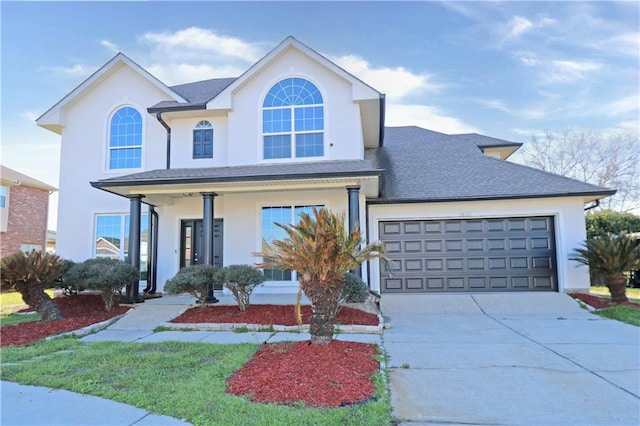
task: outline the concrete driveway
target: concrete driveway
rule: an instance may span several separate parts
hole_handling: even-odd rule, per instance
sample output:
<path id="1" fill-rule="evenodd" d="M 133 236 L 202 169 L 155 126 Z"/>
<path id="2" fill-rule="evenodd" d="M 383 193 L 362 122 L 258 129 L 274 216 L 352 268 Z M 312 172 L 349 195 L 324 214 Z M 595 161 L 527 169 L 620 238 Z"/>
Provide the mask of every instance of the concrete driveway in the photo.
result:
<path id="1" fill-rule="evenodd" d="M 596 316 L 583 309 L 569 296 L 557 293 L 498 294 L 448 295 L 383 295 L 381 302 L 382 313 L 391 326 L 383 334 L 384 346 L 389 357 L 391 398 L 394 416 L 407 424 L 435 424 L 584 425 L 640 425 L 640 328 Z"/>

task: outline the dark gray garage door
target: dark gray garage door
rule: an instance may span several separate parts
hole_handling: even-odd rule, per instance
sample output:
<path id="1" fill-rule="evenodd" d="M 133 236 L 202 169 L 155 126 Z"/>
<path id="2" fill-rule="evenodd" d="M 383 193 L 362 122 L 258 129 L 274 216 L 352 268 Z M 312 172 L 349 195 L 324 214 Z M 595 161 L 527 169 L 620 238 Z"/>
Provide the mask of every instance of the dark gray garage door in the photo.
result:
<path id="1" fill-rule="evenodd" d="M 460 292 L 556 290 L 556 266 L 553 217 L 530 217 L 526 218 L 508 218 L 379 222 L 379 238 L 385 243 L 388 255 L 393 261 L 393 275 L 382 265 L 381 270 L 381 291 L 386 293 L 397 292 Z"/>

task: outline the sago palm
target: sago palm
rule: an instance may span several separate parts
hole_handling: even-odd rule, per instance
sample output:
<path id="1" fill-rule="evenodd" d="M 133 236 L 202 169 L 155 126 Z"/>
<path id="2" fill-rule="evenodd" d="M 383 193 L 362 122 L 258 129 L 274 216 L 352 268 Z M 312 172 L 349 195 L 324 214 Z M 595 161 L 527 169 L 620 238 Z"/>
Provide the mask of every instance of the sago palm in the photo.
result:
<path id="1" fill-rule="evenodd" d="M 623 233 L 618 235 L 611 234 L 586 240 L 583 244 L 583 248 L 577 248 L 571 255 L 570 259 L 588 266 L 592 272 L 601 273 L 607 277 L 607 285 L 613 302 L 626 302 L 626 278 L 624 273 L 630 270 L 640 268 L 640 246 L 638 246 L 635 239 Z"/>
<path id="2" fill-rule="evenodd" d="M 301 289 L 311 302 L 313 310 L 310 324 L 311 344 L 327 344 L 331 342 L 334 330 L 334 319 L 345 281 L 344 274 L 356 268 L 365 261 L 375 258 L 386 260 L 382 243 L 374 243 L 363 246 L 363 239 L 359 230 L 348 233 L 345 226 L 344 216 L 335 214 L 326 209 L 314 209 L 312 215 L 301 213 L 299 223 L 292 225 L 275 224 L 286 232 L 287 237 L 265 245 L 265 251 L 254 254 L 264 259 L 262 263 L 256 264 L 257 268 L 279 268 L 285 270 L 296 271 Z"/>

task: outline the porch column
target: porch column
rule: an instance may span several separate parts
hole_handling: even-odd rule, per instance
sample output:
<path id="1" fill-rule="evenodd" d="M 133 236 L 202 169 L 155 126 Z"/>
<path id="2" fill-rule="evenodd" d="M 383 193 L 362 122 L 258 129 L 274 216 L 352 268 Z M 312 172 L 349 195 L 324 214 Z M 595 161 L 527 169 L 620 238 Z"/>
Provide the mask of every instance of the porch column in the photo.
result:
<path id="1" fill-rule="evenodd" d="M 201 194 L 203 198 L 203 227 L 202 231 L 203 235 L 203 246 L 202 250 L 203 258 L 203 264 L 214 266 L 214 198 L 217 194 L 213 192 L 203 192 Z M 215 303 L 219 301 L 214 295 L 214 284 L 210 282 L 208 289 L 208 297 L 204 300 L 208 303 Z"/>
<path id="2" fill-rule="evenodd" d="M 360 213 L 359 212 L 359 195 L 360 185 L 354 185 L 352 186 L 348 186 L 346 187 L 348 194 L 348 218 L 349 232 L 352 232 L 356 230 L 360 229 L 359 222 Z M 360 265 L 353 272 L 357 276 L 361 278 L 362 274 Z"/>
<path id="3" fill-rule="evenodd" d="M 129 195 L 130 203 L 129 236 L 127 262 L 137 270 L 139 276 L 140 268 L 140 257 L 141 235 L 141 201 L 144 195 Z M 126 303 L 140 303 L 145 301 L 139 294 L 139 277 L 135 281 L 126 286 L 126 296 L 123 301 Z"/>

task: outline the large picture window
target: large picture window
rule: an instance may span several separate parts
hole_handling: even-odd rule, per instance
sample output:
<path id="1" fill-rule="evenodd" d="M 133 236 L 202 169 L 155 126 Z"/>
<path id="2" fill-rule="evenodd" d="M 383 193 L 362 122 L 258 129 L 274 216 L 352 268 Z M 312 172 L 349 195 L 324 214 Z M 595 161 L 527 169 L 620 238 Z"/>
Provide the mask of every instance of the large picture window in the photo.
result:
<path id="1" fill-rule="evenodd" d="M 141 168 L 142 155 L 142 116 L 135 108 L 129 107 L 123 107 L 116 111 L 111 120 L 109 132 L 109 169 Z"/>
<path id="2" fill-rule="evenodd" d="M 322 95 L 314 84 L 302 78 L 287 78 L 274 85 L 267 94 L 263 103 L 263 159 L 318 157 L 324 156 L 324 111 Z"/>
<path id="3" fill-rule="evenodd" d="M 213 158 L 213 127 L 209 121 L 200 121 L 193 131 L 193 159 L 209 158 Z"/>
<path id="4" fill-rule="evenodd" d="M 126 261 L 128 254 L 129 230 L 130 215 L 126 214 L 101 214 L 96 216 L 95 235 L 95 257 L 107 257 Z M 140 260 L 141 277 L 146 280 L 147 260 L 147 249 L 149 241 L 149 223 L 148 214 L 145 213 L 141 215 L 141 237 Z"/>
<path id="5" fill-rule="evenodd" d="M 307 205 L 305 206 L 288 206 L 266 207 L 262 207 L 262 250 L 266 250 L 266 244 L 270 244 L 275 240 L 279 240 L 286 237 L 286 232 L 275 224 L 278 223 L 285 225 L 298 223 L 301 213 L 312 214 L 313 207 L 319 209 L 323 207 L 322 205 Z M 265 276 L 268 281 L 289 281 L 297 279 L 292 272 L 276 268 L 268 268 L 263 270 Z"/>

